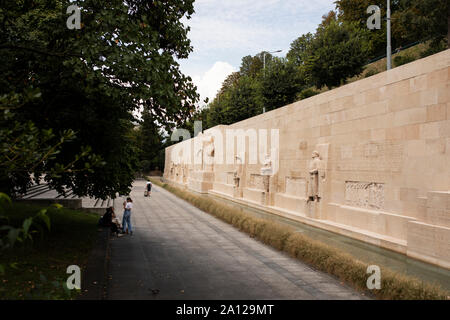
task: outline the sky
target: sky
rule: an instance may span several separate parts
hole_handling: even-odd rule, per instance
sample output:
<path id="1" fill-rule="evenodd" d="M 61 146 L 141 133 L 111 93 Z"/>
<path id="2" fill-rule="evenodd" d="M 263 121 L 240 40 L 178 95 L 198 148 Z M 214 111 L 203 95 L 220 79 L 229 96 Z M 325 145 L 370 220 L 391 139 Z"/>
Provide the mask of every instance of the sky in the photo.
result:
<path id="1" fill-rule="evenodd" d="M 191 30 L 188 34 L 194 50 L 187 59 L 179 61 L 183 73 L 191 77 L 201 96 L 201 102 L 207 97 L 212 101 L 225 78 L 234 71 L 238 71 L 240 66 L 242 57 L 249 55 L 254 55 L 262 51 L 272 52 L 270 51 L 283 50 L 273 55 L 281 57 L 286 56 L 292 42 L 301 35 L 310 32 L 314 32 L 321 20 L 323 15 L 336 8 L 333 0 L 196 0 L 194 4 L 195 12 L 191 19 L 182 19 L 184 24 L 190 26 Z"/>

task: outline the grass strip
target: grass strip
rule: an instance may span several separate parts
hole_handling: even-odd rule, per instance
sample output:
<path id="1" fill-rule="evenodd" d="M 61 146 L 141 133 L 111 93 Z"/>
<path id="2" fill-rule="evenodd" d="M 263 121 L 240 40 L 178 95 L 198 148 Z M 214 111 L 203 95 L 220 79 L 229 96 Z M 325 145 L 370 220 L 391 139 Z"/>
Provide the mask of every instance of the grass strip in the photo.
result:
<path id="1" fill-rule="evenodd" d="M 49 208 L 48 213 L 51 223 L 51 231 L 41 235 L 37 234 L 33 237 L 33 242 L 17 246 L 12 249 L 1 253 L 0 262 L 5 268 L 5 272 L 0 275 L 0 300 L 22 300 L 37 299 L 52 300 L 75 299 L 81 291 L 64 289 L 63 285 L 70 275 L 66 273 L 68 265 L 77 265 L 83 269 L 87 262 L 90 253 L 97 238 L 97 229 L 98 215 L 63 208 L 59 210 Z M 21 225 L 24 219 L 34 216 L 42 207 L 19 203 L 15 203 L 7 210 L 8 224 L 17 227 Z"/>
<path id="2" fill-rule="evenodd" d="M 253 237 L 310 265 L 316 269 L 333 275 L 358 291 L 378 299 L 389 300 L 450 300 L 450 294 L 437 285 L 430 284 L 413 277 L 397 273 L 387 268 L 381 267 L 381 290 L 368 290 L 367 285 L 368 276 L 367 269 L 369 265 L 358 260 L 343 251 L 337 249 L 298 233 L 292 228 L 273 221 L 254 217 L 230 206 L 163 182 L 155 178 L 148 178 L 155 184 L 183 199 L 200 209 L 230 224 Z"/>

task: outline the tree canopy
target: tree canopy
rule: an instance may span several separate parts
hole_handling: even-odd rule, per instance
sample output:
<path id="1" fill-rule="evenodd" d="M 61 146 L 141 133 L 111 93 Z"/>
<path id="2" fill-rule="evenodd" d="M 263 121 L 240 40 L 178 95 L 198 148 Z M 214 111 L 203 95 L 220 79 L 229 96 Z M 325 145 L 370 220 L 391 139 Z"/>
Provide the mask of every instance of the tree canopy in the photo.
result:
<path id="1" fill-rule="evenodd" d="M 367 61 L 368 41 L 367 36 L 368 32 L 359 28 L 355 23 L 341 23 L 336 20 L 331 20 L 328 24 L 319 29 L 311 43 L 309 49 L 309 53 L 305 63 L 304 69 L 308 75 L 313 84 L 320 88 L 325 85 L 330 88 L 338 85 L 346 79 L 362 72 L 363 68 Z"/>
<path id="2" fill-rule="evenodd" d="M 22 122 L 31 121 L 40 129 L 51 129 L 56 133 L 71 129 L 76 133 L 76 138 L 63 146 L 60 153 L 44 163 L 49 169 L 56 164 L 69 162 L 85 147 L 89 146 L 94 154 L 106 163 L 92 172 L 65 171 L 58 179 L 47 176 L 48 182 L 60 192 L 64 186 L 74 190 L 76 194 L 100 197 L 115 196 L 116 192 L 128 193 L 137 167 L 137 151 L 132 138 L 132 131 L 136 123 L 133 113 L 143 106 L 158 125 L 170 128 L 182 123 L 194 110 L 194 105 L 198 100 L 196 89 L 190 78 L 182 74 L 176 59 L 186 58 L 192 50 L 187 34 L 189 29 L 180 22 L 181 17 L 190 18 L 194 11 L 193 0 L 150 1 L 138 0 L 113 0 L 107 1 L 85 0 L 74 1 L 62 0 L 25 0 L 16 2 L 3 2 L 0 11 L 0 53 L 2 60 L 0 67 L 0 96 L 22 95 L 28 89 L 38 88 L 42 94 L 38 99 L 24 103 L 15 111 L 17 119 Z M 82 28 L 78 30 L 69 30 L 66 25 L 66 8 L 74 3 L 80 7 Z"/>
<path id="3" fill-rule="evenodd" d="M 448 0 L 391 0 L 391 5 L 392 45 L 394 49 L 417 41 L 432 40 L 432 48 L 435 52 L 440 50 L 441 42 L 448 33 Z M 370 0 L 335 0 L 336 8 L 338 11 L 339 20 L 359 24 L 361 28 L 365 28 L 366 23 L 368 16 L 365 11 L 369 5 L 378 5 L 381 10 L 382 17 L 386 17 L 386 0 L 380 0 L 374 1 Z M 386 48 L 386 21 L 382 18 L 382 26 L 381 30 L 376 30 L 370 33 L 371 49 L 368 55 L 372 58 L 385 54 Z"/>
<path id="4" fill-rule="evenodd" d="M 265 51 L 253 56 L 248 55 L 242 58 L 240 70 L 226 78 L 219 92 L 207 107 L 197 113 L 191 120 L 203 120 L 204 129 L 220 124 L 230 124 L 259 114 L 264 110 L 268 111 L 317 94 L 322 87 L 332 88 L 343 84 L 350 78 L 360 74 L 370 60 L 382 58 L 386 53 L 386 20 L 382 19 L 381 30 L 368 31 L 366 24 L 368 18 L 367 7 L 374 4 L 381 8 L 382 17 L 386 17 L 386 1 L 358 0 L 335 0 L 336 11 L 330 11 L 322 16 L 322 20 L 315 32 L 301 35 L 291 43 L 290 49 L 285 58 L 276 58 Z M 432 40 L 430 48 L 419 54 L 423 56 L 443 50 L 443 40 L 448 32 L 448 6 L 445 0 L 391 0 L 392 18 L 392 45 L 394 49 L 419 41 Z M 264 69 L 264 55 L 267 64 Z M 193 127 L 191 123 L 185 127 Z"/>

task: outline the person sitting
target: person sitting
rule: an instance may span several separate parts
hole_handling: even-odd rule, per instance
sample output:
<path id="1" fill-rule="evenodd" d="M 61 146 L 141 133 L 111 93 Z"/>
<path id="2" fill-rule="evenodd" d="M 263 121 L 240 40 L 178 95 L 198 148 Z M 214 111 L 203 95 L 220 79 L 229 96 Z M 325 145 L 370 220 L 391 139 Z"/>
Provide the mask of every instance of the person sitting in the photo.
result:
<path id="1" fill-rule="evenodd" d="M 118 237 L 121 233 L 122 228 L 118 220 L 114 212 L 114 208 L 112 207 L 111 206 L 112 212 L 112 217 L 111 232 L 116 234 Z"/>
<path id="2" fill-rule="evenodd" d="M 99 226 L 102 227 L 109 227 L 111 230 L 111 232 L 118 235 L 120 226 L 118 226 L 118 222 L 114 212 L 114 208 L 112 207 L 108 207 L 104 215 L 100 218 L 99 222 Z"/>
<path id="3" fill-rule="evenodd" d="M 112 212 L 111 208 L 107 208 L 105 214 L 99 219 L 98 226 L 101 227 L 110 227 L 112 222 L 112 216 L 113 210 Z"/>

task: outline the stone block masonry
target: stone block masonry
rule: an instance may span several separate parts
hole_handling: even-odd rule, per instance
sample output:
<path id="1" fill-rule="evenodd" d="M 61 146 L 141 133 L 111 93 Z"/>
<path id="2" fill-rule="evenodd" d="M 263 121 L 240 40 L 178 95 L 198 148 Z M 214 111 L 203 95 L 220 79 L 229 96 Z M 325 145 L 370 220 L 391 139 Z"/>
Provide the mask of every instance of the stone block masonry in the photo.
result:
<path id="1" fill-rule="evenodd" d="M 198 192 L 215 194 L 225 198 L 289 217 L 293 219 L 387 248 L 450 269 L 450 49 L 437 54 L 399 67 L 228 126 L 223 125 L 207 130 L 201 135 L 167 148 L 164 177 L 169 181 L 183 185 Z M 315 150 L 320 157 L 311 158 Z M 229 135 L 228 130 L 239 134 Z"/>

